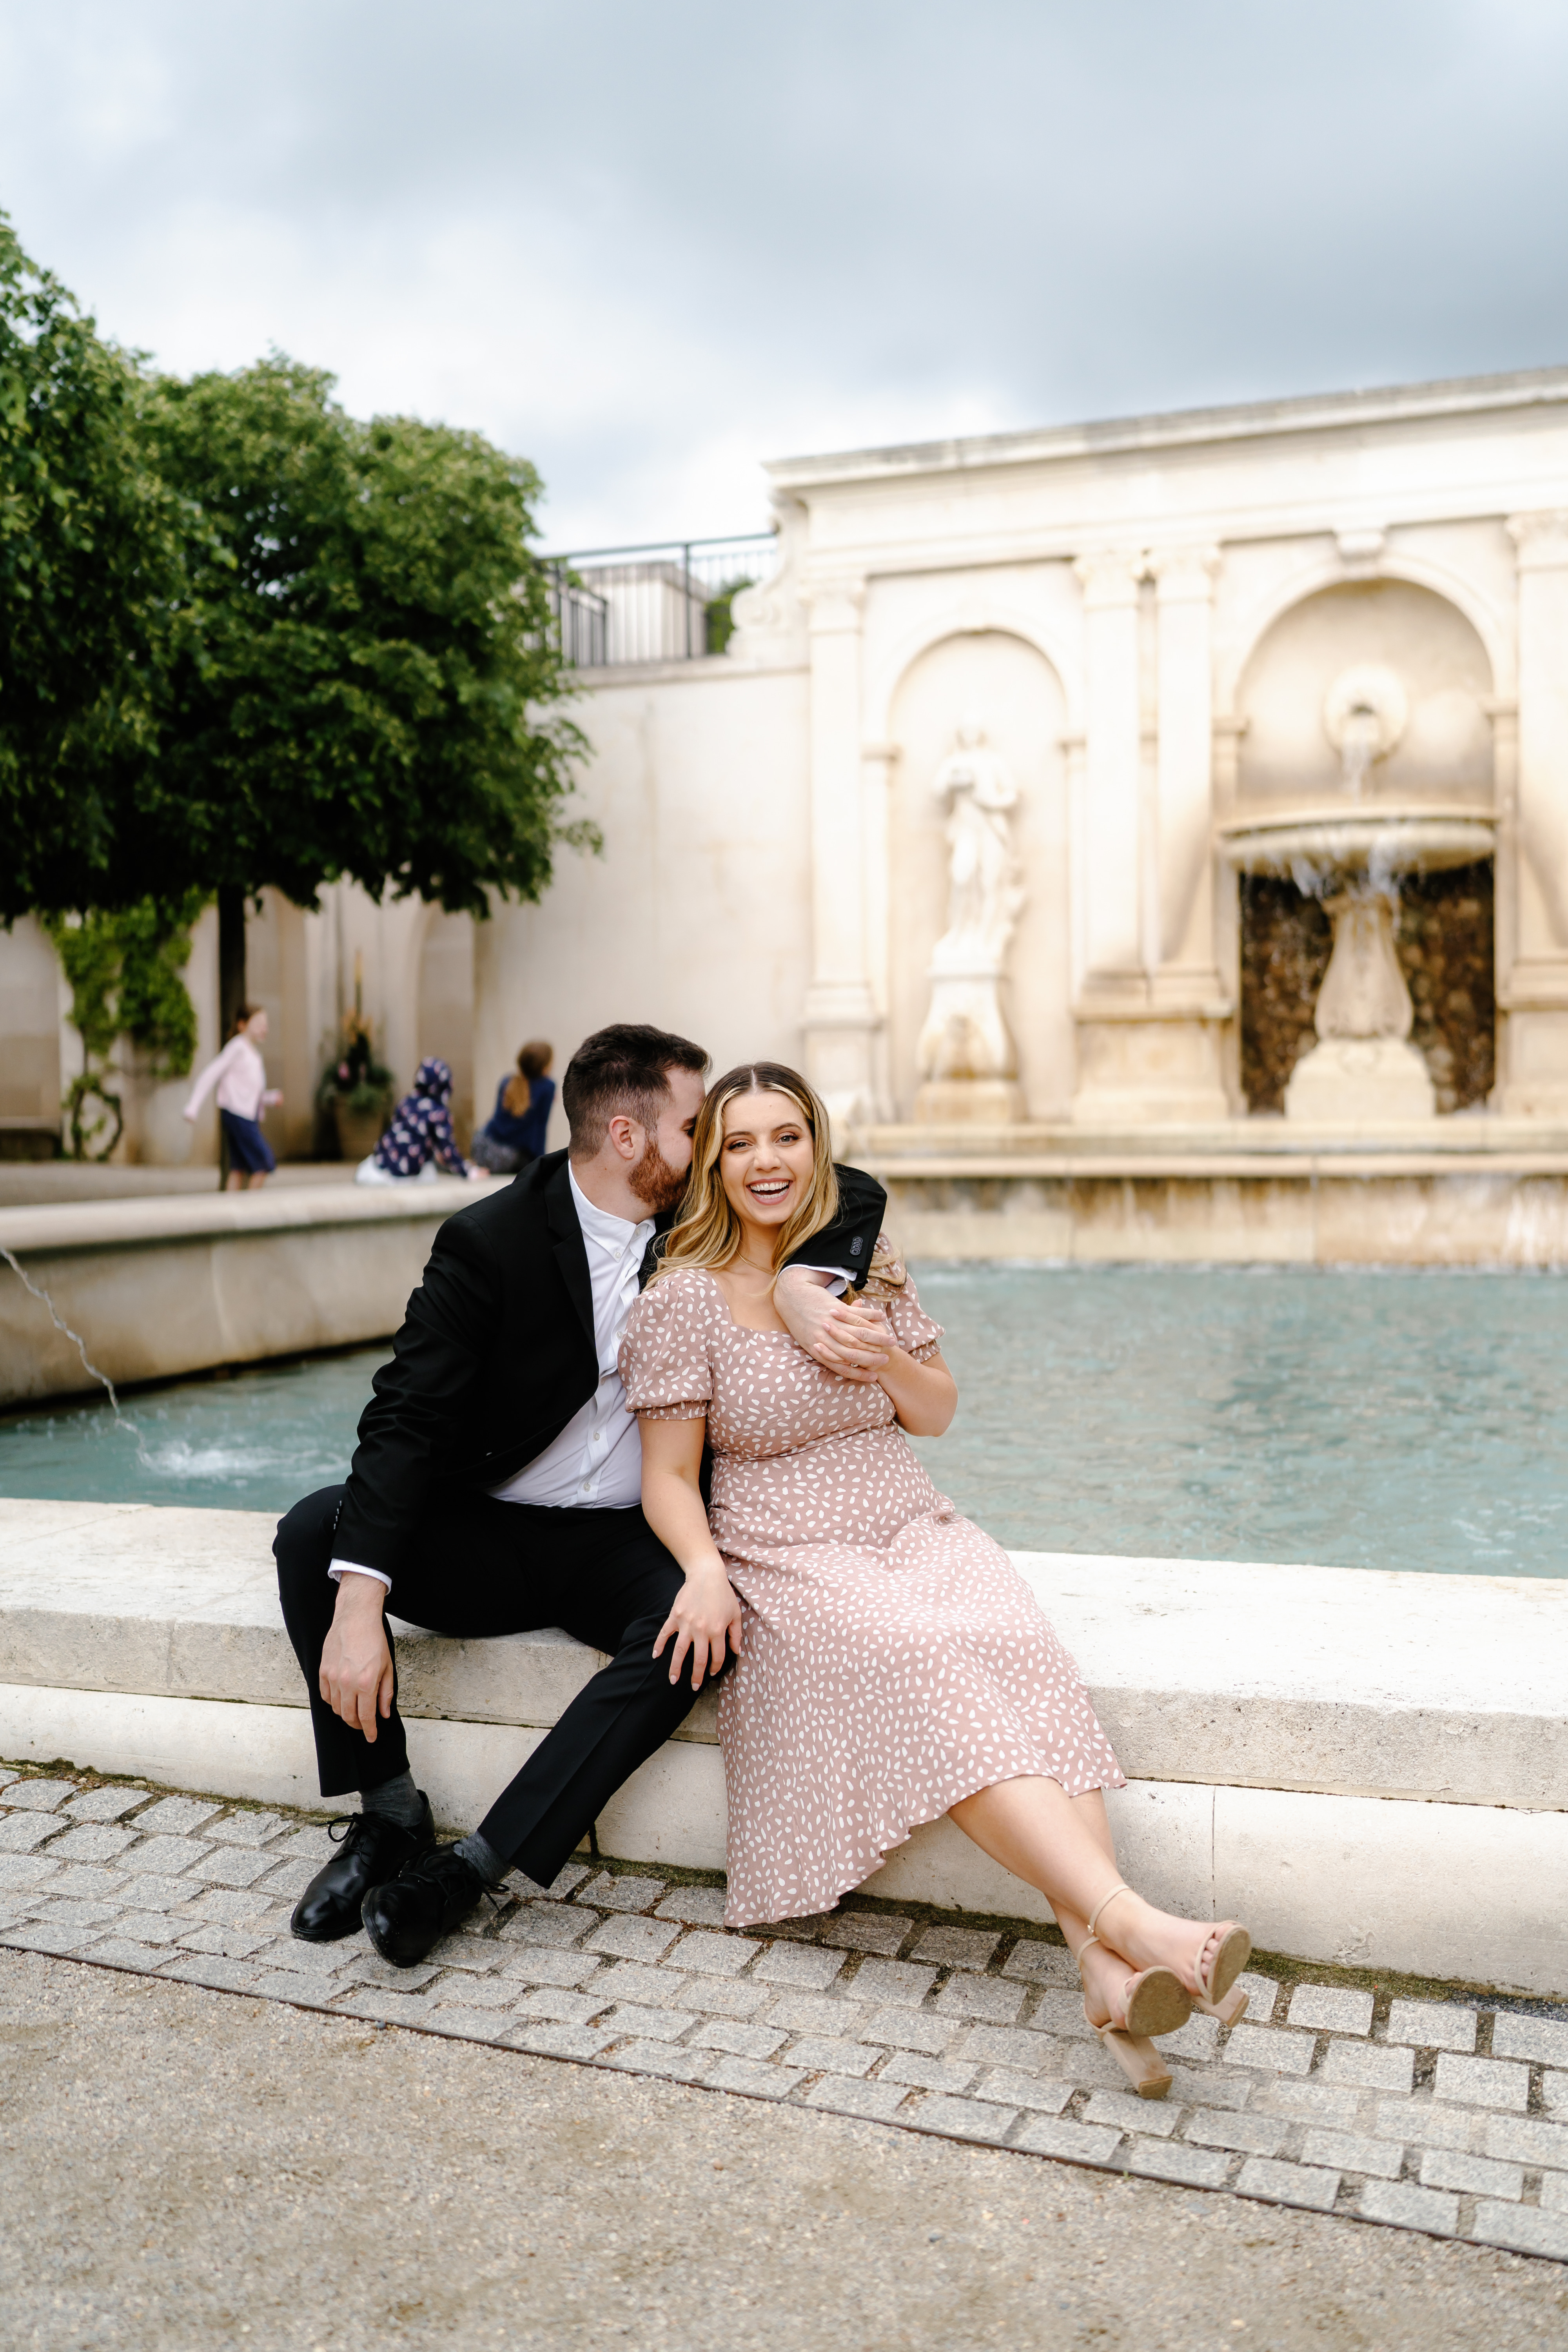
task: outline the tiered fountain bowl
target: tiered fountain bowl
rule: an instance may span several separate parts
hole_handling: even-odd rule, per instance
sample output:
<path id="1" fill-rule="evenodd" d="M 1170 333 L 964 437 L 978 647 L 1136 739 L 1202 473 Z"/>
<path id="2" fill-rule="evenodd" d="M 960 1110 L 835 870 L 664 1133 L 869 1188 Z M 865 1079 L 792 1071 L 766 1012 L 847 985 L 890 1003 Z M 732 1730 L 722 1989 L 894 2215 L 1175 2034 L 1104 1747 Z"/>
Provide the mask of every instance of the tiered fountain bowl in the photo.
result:
<path id="1" fill-rule="evenodd" d="M 1436 1113 L 1435 1092 L 1424 1059 L 1409 1041 L 1414 1012 L 1394 944 L 1393 919 L 1400 878 L 1477 863 L 1495 854 L 1496 824 L 1490 814 L 1448 806 L 1361 802 L 1353 805 L 1242 815 L 1219 828 L 1221 852 L 1239 872 L 1290 878 L 1304 894 L 1321 899 L 1333 924 L 1333 948 L 1313 1017 L 1319 1043 L 1297 1063 L 1285 1093 L 1286 1117 L 1321 1125 L 1363 1128 L 1431 1118 Z"/>

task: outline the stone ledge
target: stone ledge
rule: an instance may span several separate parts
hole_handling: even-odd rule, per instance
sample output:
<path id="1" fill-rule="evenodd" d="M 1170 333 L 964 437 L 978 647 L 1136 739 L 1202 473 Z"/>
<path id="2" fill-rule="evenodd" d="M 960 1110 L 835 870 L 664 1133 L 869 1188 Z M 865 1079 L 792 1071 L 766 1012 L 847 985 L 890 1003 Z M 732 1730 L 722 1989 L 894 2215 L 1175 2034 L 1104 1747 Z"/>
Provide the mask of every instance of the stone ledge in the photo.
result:
<path id="1" fill-rule="evenodd" d="M 1544 1993 L 1563 1990 L 1560 1919 L 1568 1907 L 1568 1822 L 1561 1675 L 1568 1583 L 1024 1553 L 1016 1560 L 1077 1656 L 1132 1785 L 1110 1800 L 1124 1867 L 1157 1903 L 1247 1918 L 1263 1947 L 1323 1960 Z M 317 1801 L 305 1696 L 278 1613 L 268 1516 L 141 1506 L 0 1500 L 0 1754 L 308 1808 Z M 552 1630 L 491 1643 L 457 1643 L 409 1629 L 399 1641 L 411 1759 L 445 1825 L 471 1826 L 595 1668 L 597 1655 Z M 704 1696 L 683 1730 L 628 1781 L 596 1825 L 603 1851 L 628 1859 L 717 1871 L 723 1865 L 726 1801 L 711 1699 Z M 965 1912 L 1048 1918 L 1047 1906 L 942 1820 L 919 1829 L 866 1884 L 874 1894 Z"/>
<path id="2" fill-rule="evenodd" d="M 1568 1804 L 1568 1731 L 1561 1660 L 1568 1647 L 1568 1581 L 1428 1576 L 1405 1572 L 1017 1553 L 1014 1559 L 1077 1658 L 1128 1775 L 1140 1780 L 1554 1812 Z M 0 1682 L 300 1708 L 304 1695 L 278 1611 L 269 1516 L 128 1505 L 0 1500 Z M 398 1631 L 402 1703 L 409 1717 L 538 1728 L 552 1724 L 600 1661 L 553 1630 L 492 1642 L 454 1642 L 411 1628 Z M 685 1741 L 716 1739 L 715 1705 L 705 1696 L 682 1730 Z"/>
<path id="3" fill-rule="evenodd" d="M 166 1194 L 0 1209 L 0 1243 L 20 1255 L 50 1256 L 89 1250 L 331 1226 L 404 1222 L 411 1218 L 437 1221 L 511 1180 L 488 1178 L 476 1184 L 458 1177 L 397 1186 L 362 1186 L 342 1181 L 267 1186 L 258 1192 Z"/>
<path id="4" fill-rule="evenodd" d="M 0 1211 L 0 1240 L 83 1339 L 92 1362 L 118 1385 L 166 1379 L 207 1368 L 380 1339 L 397 1330 L 440 1223 L 494 1186 L 439 1180 L 382 1189 L 339 1182 L 240 1193 L 147 1198 Z M 0 1405 L 96 1389 L 75 1348 L 10 1269 L 0 1263 Z"/>

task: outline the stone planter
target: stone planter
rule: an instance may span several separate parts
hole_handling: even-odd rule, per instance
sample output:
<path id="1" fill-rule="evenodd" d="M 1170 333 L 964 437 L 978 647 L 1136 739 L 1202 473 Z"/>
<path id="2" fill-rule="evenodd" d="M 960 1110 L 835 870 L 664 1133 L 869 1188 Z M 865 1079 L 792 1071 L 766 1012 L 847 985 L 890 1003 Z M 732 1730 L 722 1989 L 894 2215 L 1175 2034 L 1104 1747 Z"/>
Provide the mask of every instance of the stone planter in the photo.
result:
<path id="1" fill-rule="evenodd" d="M 343 1160 L 358 1162 L 374 1150 L 387 1124 L 389 1106 L 384 1098 L 368 1111 L 353 1108 L 347 1097 L 336 1097 L 332 1106 L 340 1150 Z"/>
<path id="2" fill-rule="evenodd" d="M 184 1118 L 184 1106 L 191 1092 L 189 1077 L 166 1081 L 152 1088 L 141 1106 L 141 1159 L 143 1164 L 165 1167 L 182 1166 L 191 1158 L 197 1128 Z"/>

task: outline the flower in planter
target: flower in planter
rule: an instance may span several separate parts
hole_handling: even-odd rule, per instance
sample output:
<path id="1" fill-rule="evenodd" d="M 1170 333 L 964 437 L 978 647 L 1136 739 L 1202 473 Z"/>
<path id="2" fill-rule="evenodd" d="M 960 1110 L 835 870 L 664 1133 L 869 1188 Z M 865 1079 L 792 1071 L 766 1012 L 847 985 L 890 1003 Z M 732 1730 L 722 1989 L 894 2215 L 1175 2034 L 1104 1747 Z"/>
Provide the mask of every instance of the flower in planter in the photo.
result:
<path id="1" fill-rule="evenodd" d="M 325 1109 L 341 1103 L 355 1113 L 367 1116 L 388 1106 L 395 1087 L 392 1073 L 378 1060 L 368 1024 L 357 1009 L 345 1017 L 336 1058 L 327 1064 L 318 1091 L 318 1102 Z"/>

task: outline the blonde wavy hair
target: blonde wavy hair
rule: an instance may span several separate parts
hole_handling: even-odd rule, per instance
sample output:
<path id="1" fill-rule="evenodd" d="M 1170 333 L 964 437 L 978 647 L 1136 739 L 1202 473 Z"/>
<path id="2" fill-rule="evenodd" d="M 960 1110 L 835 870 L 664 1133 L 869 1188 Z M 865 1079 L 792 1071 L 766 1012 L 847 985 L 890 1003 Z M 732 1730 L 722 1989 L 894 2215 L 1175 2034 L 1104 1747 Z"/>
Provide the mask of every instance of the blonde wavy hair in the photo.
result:
<path id="1" fill-rule="evenodd" d="M 762 1062 L 737 1066 L 715 1081 L 703 1100 L 694 1131 L 690 1177 L 679 1217 L 666 1237 L 655 1278 L 679 1268 L 717 1269 L 730 1265 L 741 1251 L 742 1223 L 724 1190 L 721 1167 L 726 1108 L 733 1099 L 753 1091 L 777 1092 L 794 1103 L 813 1139 L 813 1170 L 806 1195 L 776 1234 L 773 1261 L 776 1269 L 804 1243 L 834 1221 L 838 1213 L 839 1193 L 833 1160 L 828 1115 L 819 1097 L 801 1075 L 783 1065 Z"/>

